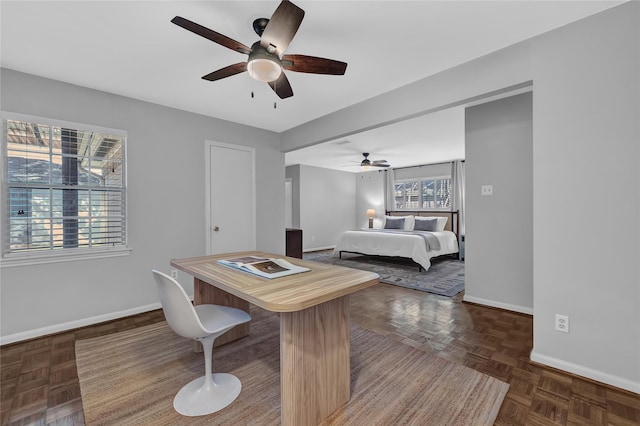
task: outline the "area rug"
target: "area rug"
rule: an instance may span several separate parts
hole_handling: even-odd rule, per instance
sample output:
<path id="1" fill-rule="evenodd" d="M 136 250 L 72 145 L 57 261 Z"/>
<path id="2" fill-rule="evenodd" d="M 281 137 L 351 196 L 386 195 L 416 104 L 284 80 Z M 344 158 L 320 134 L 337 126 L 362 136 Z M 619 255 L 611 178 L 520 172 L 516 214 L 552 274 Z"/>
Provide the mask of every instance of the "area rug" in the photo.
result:
<path id="1" fill-rule="evenodd" d="M 280 425 L 279 320 L 276 314 L 266 318 L 252 322 L 250 336 L 215 349 L 213 359 L 213 370 L 235 374 L 243 384 L 240 396 L 229 406 L 214 414 L 198 417 L 183 417 L 175 412 L 172 405 L 174 394 L 188 382 L 204 373 L 203 355 L 192 352 L 192 341 L 179 337 L 164 322 L 114 334 L 76 342 L 77 366 L 86 425 L 121 425 L 125 424 L 164 425 Z M 408 346 L 352 324 L 351 329 L 351 400 L 322 423 L 326 425 L 425 425 L 493 425 L 509 385 L 487 375 Z"/>
<path id="2" fill-rule="evenodd" d="M 464 290 L 464 261 L 448 258 L 438 258 L 430 260 L 432 264 L 428 271 L 419 271 L 418 266 L 409 259 L 375 256 L 371 256 L 348 253 L 342 253 L 342 259 L 336 257 L 330 252 L 308 253 L 304 255 L 305 259 L 375 272 L 380 276 L 379 281 L 386 283 L 445 296 L 451 297 Z"/>

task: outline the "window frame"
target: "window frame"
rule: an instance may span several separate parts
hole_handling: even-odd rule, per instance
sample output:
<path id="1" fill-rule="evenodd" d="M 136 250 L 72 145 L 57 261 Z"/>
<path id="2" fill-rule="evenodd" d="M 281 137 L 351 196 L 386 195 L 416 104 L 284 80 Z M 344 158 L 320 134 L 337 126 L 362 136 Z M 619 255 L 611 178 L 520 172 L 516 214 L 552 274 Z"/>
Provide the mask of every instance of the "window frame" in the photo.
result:
<path id="1" fill-rule="evenodd" d="M 0 112 L 2 123 L 2 133 L 0 147 L 2 153 L 0 164 L 1 201 L 0 222 L 0 268 L 18 266 L 22 266 L 100 258 L 129 255 L 132 250 L 129 246 L 128 227 L 129 218 L 127 178 L 128 170 L 127 141 L 127 132 L 122 130 L 31 115 L 6 111 Z M 10 214 L 8 199 L 9 195 L 8 168 L 8 159 L 7 120 L 19 121 L 69 129 L 108 134 L 122 137 L 122 165 L 123 169 L 122 180 L 122 187 L 124 206 L 124 239 L 123 244 L 115 247 L 104 246 L 94 247 L 81 247 L 41 250 L 29 252 L 12 253 L 8 251 Z"/>
<path id="2" fill-rule="evenodd" d="M 450 175 L 443 175 L 441 176 L 434 176 L 410 178 L 396 180 L 393 182 L 394 186 L 394 206 L 396 211 L 452 211 L 451 197 L 453 197 L 452 178 Z M 425 182 L 431 181 L 434 182 L 434 186 L 437 186 L 437 181 L 449 180 L 449 186 L 450 206 L 446 207 L 422 207 L 425 202 L 422 189 Z M 417 203 L 420 207 L 406 207 L 407 202 L 414 202 L 406 199 L 406 184 L 408 183 L 418 184 L 416 190 L 418 197 Z M 404 207 L 398 207 L 396 200 L 396 191 L 395 186 L 398 184 L 404 184 L 403 195 L 404 201 L 403 203 Z"/>

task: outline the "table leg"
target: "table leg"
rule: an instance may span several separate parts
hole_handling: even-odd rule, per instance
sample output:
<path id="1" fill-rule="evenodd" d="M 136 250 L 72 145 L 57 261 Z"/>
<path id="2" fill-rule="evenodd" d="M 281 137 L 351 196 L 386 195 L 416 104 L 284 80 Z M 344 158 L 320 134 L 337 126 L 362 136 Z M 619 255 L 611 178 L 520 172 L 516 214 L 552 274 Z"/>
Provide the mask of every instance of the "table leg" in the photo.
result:
<path id="1" fill-rule="evenodd" d="M 298 426 L 316 425 L 349 400 L 350 396 L 350 339 L 349 316 L 349 296 L 347 295 L 300 311 L 280 313 L 281 397 L 281 422 L 283 426 L 293 425 Z"/>
<path id="2" fill-rule="evenodd" d="M 235 307 L 249 313 L 250 309 L 250 303 L 201 280 L 194 278 L 194 305 L 203 304 L 212 304 Z M 245 323 L 235 327 L 226 333 L 218 337 L 215 341 L 215 347 L 222 345 L 249 335 L 250 323 Z M 202 345 L 198 342 L 194 342 L 194 351 L 198 352 L 202 352 Z"/>

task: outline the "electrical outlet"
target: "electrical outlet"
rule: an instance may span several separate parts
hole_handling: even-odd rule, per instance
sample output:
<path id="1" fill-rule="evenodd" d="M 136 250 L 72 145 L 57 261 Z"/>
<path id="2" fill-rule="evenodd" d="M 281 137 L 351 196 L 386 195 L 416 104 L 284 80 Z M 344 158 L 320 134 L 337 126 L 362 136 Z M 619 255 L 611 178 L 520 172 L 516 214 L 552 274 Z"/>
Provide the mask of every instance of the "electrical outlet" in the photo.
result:
<path id="1" fill-rule="evenodd" d="M 179 278 L 178 277 L 178 271 L 176 269 L 172 269 L 171 272 L 171 277 L 175 279 Z"/>
<path id="2" fill-rule="evenodd" d="M 569 333 L 569 317 L 565 315 L 556 314 L 555 317 L 555 330 L 562 332 Z"/>
<path id="3" fill-rule="evenodd" d="M 494 194 L 493 193 L 493 186 L 491 185 L 482 185 L 481 188 L 481 195 L 485 196 Z"/>

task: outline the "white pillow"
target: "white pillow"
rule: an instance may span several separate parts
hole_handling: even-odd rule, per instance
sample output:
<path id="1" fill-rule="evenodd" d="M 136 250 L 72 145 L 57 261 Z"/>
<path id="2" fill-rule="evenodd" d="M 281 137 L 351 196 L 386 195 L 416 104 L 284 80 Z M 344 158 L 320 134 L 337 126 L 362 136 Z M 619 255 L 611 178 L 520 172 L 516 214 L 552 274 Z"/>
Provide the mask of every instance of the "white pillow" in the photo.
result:
<path id="1" fill-rule="evenodd" d="M 405 216 L 404 230 L 413 230 L 414 226 L 415 219 L 413 215 L 408 215 L 410 216 Z"/>
<path id="2" fill-rule="evenodd" d="M 448 217 L 444 216 L 422 216 L 417 219 L 417 220 L 424 219 L 437 219 L 436 224 L 436 231 L 444 231 L 447 221 L 448 221 Z"/>

